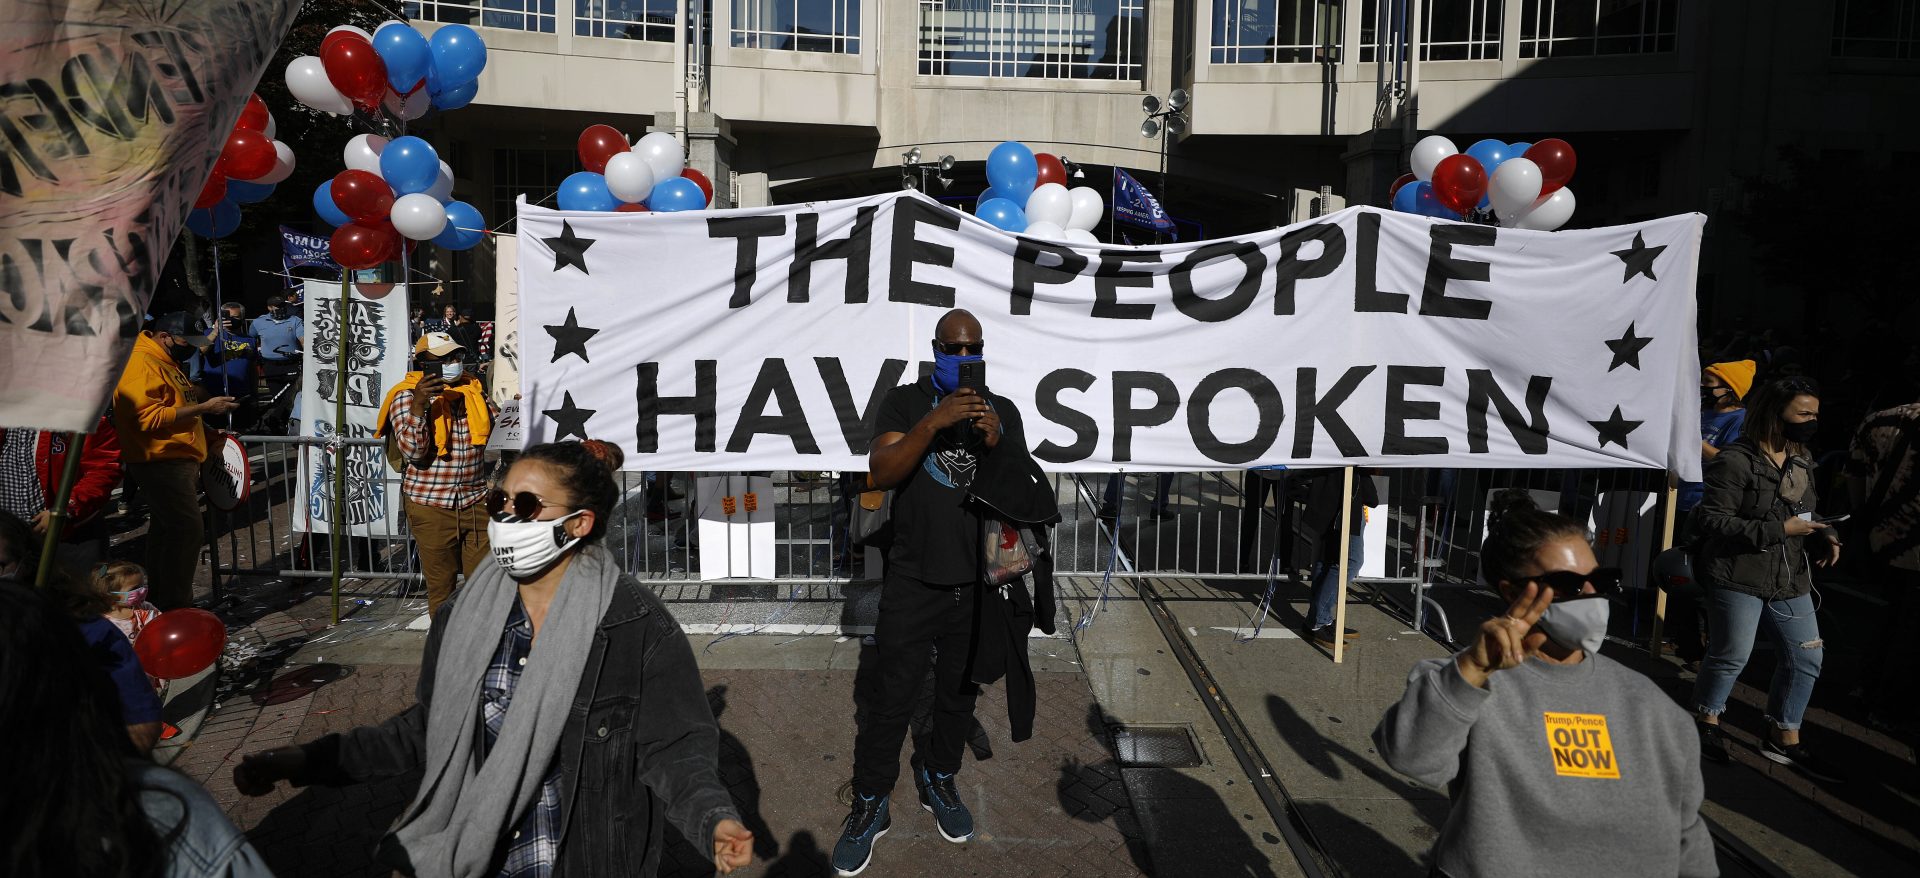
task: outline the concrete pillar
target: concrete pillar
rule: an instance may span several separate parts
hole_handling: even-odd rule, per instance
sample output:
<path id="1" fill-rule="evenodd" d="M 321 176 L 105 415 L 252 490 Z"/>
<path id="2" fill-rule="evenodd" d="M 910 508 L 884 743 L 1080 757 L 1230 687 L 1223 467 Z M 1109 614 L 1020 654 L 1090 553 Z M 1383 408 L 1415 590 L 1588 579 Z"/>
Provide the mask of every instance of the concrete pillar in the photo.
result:
<path id="1" fill-rule="evenodd" d="M 702 171 L 712 182 L 714 191 L 711 209 L 733 208 L 730 182 L 734 151 L 738 144 L 728 120 L 707 111 L 687 114 L 687 166 Z M 647 131 L 673 133 L 673 113 L 669 110 L 655 113 L 654 117 L 660 123 L 648 127 Z"/>
<path id="2" fill-rule="evenodd" d="M 1345 194 L 1348 206 L 1366 205 L 1380 207 L 1388 206 L 1387 194 L 1392 182 L 1403 172 L 1403 157 L 1407 146 L 1400 130 L 1395 128 L 1370 131 L 1347 138 L 1347 148 L 1340 156 L 1347 169 Z"/>

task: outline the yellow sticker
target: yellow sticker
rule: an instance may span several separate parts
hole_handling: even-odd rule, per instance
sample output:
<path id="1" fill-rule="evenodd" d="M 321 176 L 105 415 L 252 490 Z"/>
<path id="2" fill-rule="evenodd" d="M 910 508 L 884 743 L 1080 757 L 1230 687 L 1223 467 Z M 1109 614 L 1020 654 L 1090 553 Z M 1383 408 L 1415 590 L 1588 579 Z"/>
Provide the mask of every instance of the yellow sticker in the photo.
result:
<path id="1" fill-rule="evenodd" d="M 1605 715 L 1544 712 L 1545 728 L 1556 774 L 1562 776 L 1590 778 L 1619 779 L 1620 771 Z"/>

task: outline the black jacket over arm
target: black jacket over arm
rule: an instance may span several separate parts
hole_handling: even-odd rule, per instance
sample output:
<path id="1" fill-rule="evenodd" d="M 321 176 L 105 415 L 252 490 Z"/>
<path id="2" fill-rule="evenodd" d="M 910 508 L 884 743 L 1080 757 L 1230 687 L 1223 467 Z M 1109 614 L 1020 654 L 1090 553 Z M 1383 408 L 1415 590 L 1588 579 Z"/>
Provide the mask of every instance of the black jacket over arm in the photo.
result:
<path id="1" fill-rule="evenodd" d="M 986 515 L 1032 529 L 1041 550 L 1033 565 L 1034 592 L 1030 596 L 1023 578 L 999 588 L 977 587 L 973 644 L 969 665 L 970 680 L 988 684 L 1005 676 L 1012 741 L 1019 742 L 1031 738 L 1037 695 L 1028 656 L 1028 634 L 1037 625 L 1044 633 L 1054 634 L 1055 601 L 1048 527 L 1060 519 L 1053 486 L 1026 448 L 1003 442 L 982 458 L 968 497 Z"/>

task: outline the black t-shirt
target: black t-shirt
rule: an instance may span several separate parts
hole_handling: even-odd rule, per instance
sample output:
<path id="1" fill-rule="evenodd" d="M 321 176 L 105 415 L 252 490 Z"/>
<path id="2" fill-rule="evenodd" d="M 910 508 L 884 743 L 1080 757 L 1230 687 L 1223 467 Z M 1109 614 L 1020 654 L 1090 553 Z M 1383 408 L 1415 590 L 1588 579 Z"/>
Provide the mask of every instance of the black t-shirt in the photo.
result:
<path id="1" fill-rule="evenodd" d="M 981 454 L 990 453 L 977 430 L 968 430 L 971 441 L 962 445 L 949 438 L 949 431 L 941 431 L 930 444 L 927 453 L 894 493 L 891 510 L 894 538 L 887 558 L 889 567 L 911 577 L 934 584 L 967 584 L 975 581 L 983 554 L 980 519 L 964 502 Z M 897 387 L 884 396 L 875 419 L 873 435 L 909 432 L 939 402 L 929 378 Z M 1024 447 L 1024 433 L 1018 409 L 1006 398 L 987 393 L 988 400 L 1002 421 L 1002 447 Z"/>

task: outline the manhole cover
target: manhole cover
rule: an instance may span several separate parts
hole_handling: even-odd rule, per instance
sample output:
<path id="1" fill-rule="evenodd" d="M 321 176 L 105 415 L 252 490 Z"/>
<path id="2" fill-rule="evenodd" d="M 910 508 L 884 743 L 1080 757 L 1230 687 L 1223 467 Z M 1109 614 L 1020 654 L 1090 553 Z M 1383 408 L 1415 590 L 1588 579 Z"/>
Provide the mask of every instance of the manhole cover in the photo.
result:
<path id="1" fill-rule="evenodd" d="M 1192 767 L 1204 764 L 1190 731 L 1184 726 L 1115 725 L 1108 728 L 1118 764 L 1125 767 Z"/>

